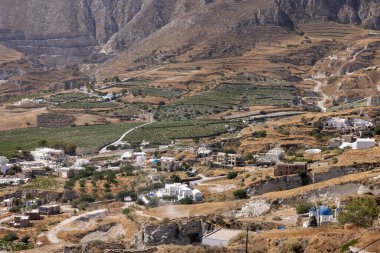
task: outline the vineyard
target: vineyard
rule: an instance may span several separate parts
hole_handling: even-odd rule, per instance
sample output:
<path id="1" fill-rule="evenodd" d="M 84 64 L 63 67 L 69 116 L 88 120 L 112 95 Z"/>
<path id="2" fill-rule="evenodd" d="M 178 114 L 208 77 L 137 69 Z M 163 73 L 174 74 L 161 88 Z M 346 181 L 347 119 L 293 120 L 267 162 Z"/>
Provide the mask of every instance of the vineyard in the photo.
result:
<path id="1" fill-rule="evenodd" d="M 131 93 L 135 96 L 150 96 L 161 97 L 170 99 L 179 97 L 181 94 L 182 93 L 181 90 L 177 89 L 168 89 L 152 87 L 135 87 L 133 88 L 132 88 L 128 91 Z"/>
<path id="2" fill-rule="evenodd" d="M 109 108 L 117 108 L 119 105 L 117 103 L 109 102 L 89 101 L 73 101 L 75 102 L 71 102 L 59 104 L 59 107 L 63 109 L 90 109 Z"/>
<path id="3" fill-rule="evenodd" d="M 227 132 L 226 125 L 233 126 L 239 126 L 243 123 L 237 122 L 215 121 L 186 120 L 188 121 L 170 121 L 156 122 L 147 126 L 138 129 L 131 134 L 126 137 L 125 141 L 132 143 L 139 143 L 143 141 L 143 140 L 148 141 L 153 144 L 157 144 L 166 143 L 176 139 L 195 139 L 205 137 L 209 137 L 219 135 Z"/>
<path id="4" fill-rule="evenodd" d="M 215 89 L 202 92 L 199 93 L 194 96 L 178 100 L 173 104 L 161 107 L 155 115 L 156 118 L 160 120 L 176 120 L 196 118 L 196 117 L 216 114 L 238 106 L 263 105 L 287 105 L 291 104 L 293 98 L 297 92 L 296 88 L 289 86 L 281 86 L 280 84 L 270 85 L 259 85 L 248 83 L 242 83 L 226 82 Z"/>
<path id="5" fill-rule="evenodd" d="M 29 151 L 37 147 L 40 140 L 47 140 L 48 143 L 53 143 L 59 141 L 70 143 L 77 145 L 77 154 L 88 154 L 93 153 L 105 145 L 120 137 L 125 132 L 139 124 L 128 124 L 124 123 L 122 124 L 113 124 L 90 126 L 59 128 L 33 128 L 4 131 L 0 131 L 0 155 L 6 155 L 13 154 L 16 150 L 20 149 Z"/>

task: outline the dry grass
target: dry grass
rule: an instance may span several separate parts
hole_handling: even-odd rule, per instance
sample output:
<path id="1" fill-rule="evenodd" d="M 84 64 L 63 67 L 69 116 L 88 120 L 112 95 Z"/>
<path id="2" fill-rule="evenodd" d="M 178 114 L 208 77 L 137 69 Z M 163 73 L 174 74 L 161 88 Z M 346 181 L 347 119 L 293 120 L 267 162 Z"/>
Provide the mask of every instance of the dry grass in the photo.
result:
<path id="1" fill-rule="evenodd" d="M 151 208 L 144 212 L 146 214 L 162 218 L 168 217 L 172 219 L 190 217 L 194 216 L 209 215 L 213 215 L 236 209 L 242 207 L 246 201 L 228 201 L 224 202 L 214 202 L 197 204 L 187 205 L 171 205 L 163 206 L 155 208 Z"/>

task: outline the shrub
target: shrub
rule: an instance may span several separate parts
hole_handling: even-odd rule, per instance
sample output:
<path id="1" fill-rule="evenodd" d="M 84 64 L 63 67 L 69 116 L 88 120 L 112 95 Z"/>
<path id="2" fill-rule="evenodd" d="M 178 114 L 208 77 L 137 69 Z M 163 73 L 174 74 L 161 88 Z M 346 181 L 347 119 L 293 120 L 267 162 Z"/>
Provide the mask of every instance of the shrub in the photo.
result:
<path id="1" fill-rule="evenodd" d="M 173 174 L 170 179 L 171 181 L 175 183 L 180 182 L 180 178 L 177 174 Z"/>
<path id="2" fill-rule="evenodd" d="M 308 211 L 314 206 L 310 203 L 305 202 L 301 203 L 296 206 L 296 210 L 297 214 L 302 214 L 310 212 Z"/>
<path id="3" fill-rule="evenodd" d="M 79 197 L 79 201 L 82 202 L 89 202 L 87 203 L 95 202 L 96 198 L 94 196 L 87 194 L 83 194 Z"/>
<path id="4" fill-rule="evenodd" d="M 375 219 L 377 219 L 379 214 L 379 209 L 376 202 L 375 198 L 371 197 L 366 197 L 364 198 L 358 198 L 353 200 L 348 204 L 345 207 L 342 211 L 337 217 L 340 224 L 352 223 L 357 226 L 366 228 L 371 227 Z"/>
<path id="5" fill-rule="evenodd" d="M 127 208 L 123 209 L 122 213 L 125 215 L 129 215 L 131 213 L 131 209 Z"/>
<path id="6" fill-rule="evenodd" d="M 3 240 L 6 241 L 11 242 L 9 241 L 14 241 L 18 239 L 18 237 L 16 233 L 12 231 L 7 232 L 3 237 Z"/>
<path id="7" fill-rule="evenodd" d="M 263 131 L 257 131 L 252 134 L 252 137 L 257 138 L 263 138 L 267 136 L 266 130 L 261 130 Z"/>
<path id="8" fill-rule="evenodd" d="M 21 242 L 25 243 L 23 244 L 28 244 L 29 242 L 30 236 L 28 234 L 24 235 L 21 239 Z"/>
<path id="9" fill-rule="evenodd" d="M 232 179 L 236 178 L 238 174 L 236 173 L 238 172 L 231 171 L 233 172 L 229 172 L 227 175 L 227 179 Z"/>
<path id="10" fill-rule="evenodd" d="M 185 205 L 193 204 L 193 199 L 189 197 L 187 197 L 182 199 L 178 202 L 181 204 L 187 204 Z"/>
<path id="11" fill-rule="evenodd" d="M 145 204 L 143 200 L 139 198 L 138 200 L 137 198 L 136 204 L 140 205 L 144 205 Z"/>
<path id="12" fill-rule="evenodd" d="M 233 192 L 233 196 L 237 199 L 246 199 L 247 197 L 247 192 L 245 191 L 246 190 L 241 189 L 237 190 Z"/>
<path id="13" fill-rule="evenodd" d="M 374 129 L 374 132 L 376 135 L 380 135 L 380 126 L 376 126 Z"/>

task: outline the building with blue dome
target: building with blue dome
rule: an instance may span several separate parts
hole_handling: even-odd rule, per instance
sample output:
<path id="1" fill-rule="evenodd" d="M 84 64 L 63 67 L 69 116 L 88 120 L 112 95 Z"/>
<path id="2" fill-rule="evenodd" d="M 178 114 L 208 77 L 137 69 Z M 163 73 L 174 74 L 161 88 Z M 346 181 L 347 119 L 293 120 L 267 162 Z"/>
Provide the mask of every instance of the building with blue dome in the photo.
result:
<path id="1" fill-rule="evenodd" d="M 330 224 L 336 222 L 336 214 L 332 209 L 325 205 L 321 205 L 320 207 L 312 207 L 309 211 L 309 218 L 315 217 L 315 218 L 317 221 L 318 226 L 320 226 Z"/>

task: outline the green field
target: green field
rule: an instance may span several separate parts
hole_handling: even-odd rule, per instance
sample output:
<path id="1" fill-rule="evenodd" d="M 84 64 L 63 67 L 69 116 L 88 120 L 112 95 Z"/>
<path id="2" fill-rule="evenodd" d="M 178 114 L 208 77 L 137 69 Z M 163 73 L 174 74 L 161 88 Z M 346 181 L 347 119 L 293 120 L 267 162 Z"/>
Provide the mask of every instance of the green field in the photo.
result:
<path id="1" fill-rule="evenodd" d="M 0 131 L 0 155 L 7 155 L 12 154 L 19 148 L 29 151 L 37 147 L 38 147 L 38 141 L 42 140 L 46 140 L 50 143 L 61 141 L 72 143 L 77 145 L 77 154 L 87 154 L 95 152 L 103 146 L 117 139 L 125 132 L 138 124 L 125 124 L 113 124 L 90 126 L 59 128 L 33 128 L 5 131 Z"/>
<path id="2" fill-rule="evenodd" d="M 156 122 L 147 126 L 138 129 L 129 135 L 127 136 L 125 140 L 131 143 L 139 143 L 143 141 L 143 140 L 148 141 L 153 144 L 160 144 L 165 142 L 169 142 L 176 139 L 195 139 L 205 137 L 209 137 L 219 135 L 227 132 L 225 125 L 234 126 L 238 126 L 242 124 L 239 122 L 214 121 L 186 120 L 188 121 L 168 121 Z"/>

